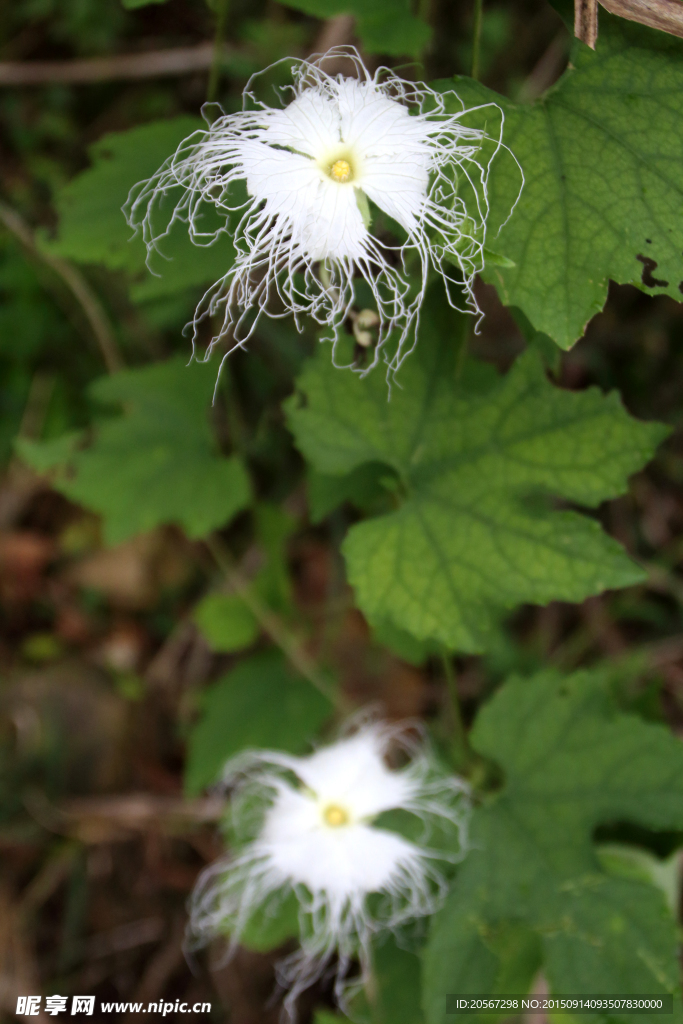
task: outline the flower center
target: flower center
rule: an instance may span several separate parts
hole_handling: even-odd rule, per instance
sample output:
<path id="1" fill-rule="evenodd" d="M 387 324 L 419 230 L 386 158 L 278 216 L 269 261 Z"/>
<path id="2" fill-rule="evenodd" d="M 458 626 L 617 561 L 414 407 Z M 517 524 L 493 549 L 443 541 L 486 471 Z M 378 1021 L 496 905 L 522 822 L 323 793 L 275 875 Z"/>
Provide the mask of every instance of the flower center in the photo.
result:
<path id="1" fill-rule="evenodd" d="M 350 180 L 352 173 L 351 164 L 345 159 L 337 159 L 330 167 L 329 173 L 333 180 L 339 183 L 344 183 Z"/>
<path id="2" fill-rule="evenodd" d="M 323 811 L 323 818 L 326 824 L 332 827 L 339 827 L 347 824 L 349 820 L 349 813 L 342 807 L 335 804 L 329 804 Z"/>

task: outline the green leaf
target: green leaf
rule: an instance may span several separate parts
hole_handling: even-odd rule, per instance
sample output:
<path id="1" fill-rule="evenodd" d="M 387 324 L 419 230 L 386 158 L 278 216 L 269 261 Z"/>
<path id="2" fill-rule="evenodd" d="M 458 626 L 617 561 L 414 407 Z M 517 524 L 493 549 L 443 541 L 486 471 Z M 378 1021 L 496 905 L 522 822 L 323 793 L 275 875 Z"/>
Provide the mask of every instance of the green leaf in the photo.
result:
<path id="1" fill-rule="evenodd" d="M 415 944 L 415 936 L 403 931 L 399 937 L 391 933 L 378 934 L 373 943 L 372 954 L 372 985 L 355 993 L 352 997 L 348 1010 L 352 1019 L 370 1024 L 422 1024 L 423 1018 L 420 1003 L 420 980 L 421 962 L 417 952 L 412 948 Z"/>
<path id="2" fill-rule="evenodd" d="M 359 10 L 358 21 L 358 31 L 367 52 L 418 57 L 429 44 L 432 34 L 431 27 L 419 18 L 411 14 L 408 3 L 398 4 L 393 0 L 389 3 L 385 2 L 381 4 L 377 3 L 378 10 L 375 14 L 368 11 L 369 4 L 358 2 L 353 5 Z"/>
<path id="3" fill-rule="evenodd" d="M 670 857 L 662 860 L 645 850 L 614 843 L 600 845 L 596 851 L 601 865 L 606 872 L 620 876 L 634 878 L 650 882 L 659 888 L 663 893 L 672 916 L 677 917 L 681 894 L 680 871 L 680 851 L 676 850 Z"/>
<path id="4" fill-rule="evenodd" d="M 98 263 L 114 270 L 124 270 L 135 276 L 130 296 L 137 302 L 175 293 L 179 290 L 216 280 L 224 274 L 234 259 L 234 247 L 225 234 L 212 247 L 196 246 L 190 240 L 186 223 L 178 222 L 150 259 L 151 274 L 146 265 L 146 250 L 140 236 L 133 238 L 121 209 L 132 186 L 152 175 L 183 139 L 205 126 L 199 119 L 184 116 L 136 127 L 125 132 L 106 135 L 89 149 L 89 153 L 93 166 L 75 177 L 56 196 L 55 203 L 59 216 L 59 230 L 56 239 L 48 241 L 43 237 L 41 245 L 47 252 L 83 263 Z M 173 197 L 169 198 L 169 215 Z"/>
<path id="5" fill-rule="evenodd" d="M 240 945 L 256 952 L 265 953 L 280 947 L 289 939 L 299 937 L 299 918 L 300 904 L 295 894 L 291 891 L 275 908 L 261 905 L 253 913 L 240 933 Z"/>
<path id="6" fill-rule="evenodd" d="M 311 469 L 308 474 L 308 496 L 312 523 L 319 523 L 341 504 L 348 501 L 360 509 L 369 511 L 378 504 L 386 503 L 387 491 L 381 479 L 391 474 L 391 470 L 389 466 L 366 463 L 343 475 L 328 475 Z"/>
<path id="7" fill-rule="evenodd" d="M 486 265 L 500 266 L 506 268 L 511 268 L 515 266 L 514 262 L 507 257 L 500 254 L 488 248 L 484 247 L 484 256 Z"/>
<path id="8" fill-rule="evenodd" d="M 300 449 L 318 472 L 342 475 L 368 462 L 387 462 L 399 479 L 396 510 L 352 527 L 344 543 L 349 577 L 362 609 L 372 621 L 387 619 L 420 639 L 433 638 L 461 651 L 480 651 L 502 612 L 522 602 L 579 601 L 608 587 L 622 587 L 644 578 L 616 542 L 604 534 L 595 520 L 572 510 L 554 510 L 552 501 L 559 498 L 592 508 L 624 491 L 628 476 L 643 466 L 667 431 L 662 425 L 637 422 L 626 413 L 616 394 L 605 396 L 594 388 L 579 393 L 562 390 L 549 383 L 536 354 L 524 353 L 507 376 L 478 387 L 469 384 L 467 367 L 459 383 L 456 359 L 463 332 L 462 320 L 431 305 L 424 310 L 417 350 L 403 366 L 389 401 L 382 373 L 362 378 L 334 367 L 324 349 L 309 363 L 298 380 L 299 394 L 287 402 L 288 421 Z"/>
<path id="9" fill-rule="evenodd" d="M 416 666 L 420 666 L 432 655 L 442 653 L 442 648 L 434 642 L 417 640 L 411 633 L 400 629 L 391 622 L 386 620 L 378 620 L 371 623 L 374 638 L 377 642 L 386 647 L 403 660 Z"/>
<path id="10" fill-rule="evenodd" d="M 266 563 L 260 570 L 255 580 L 255 586 L 262 600 L 273 609 L 283 613 L 290 612 L 292 586 L 288 560 L 287 545 L 292 534 L 297 528 L 297 520 L 283 508 L 267 502 L 258 502 L 255 508 L 255 525 L 257 538 L 265 553 Z"/>
<path id="11" fill-rule="evenodd" d="M 425 961 L 426 1011 L 430 1012 L 433 995 L 429 990 L 435 979 L 447 978 L 447 994 L 460 995 L 465 994 L 518 995 L 528 992 L 542 962 L 540 936 L 522 922 L 507 920 L 492 926 L 481 919 L 476 899 L 469 904 L 461 903 L 458 915 L 449 918 L 447 942 L 431 941 L 426 951 Z M 484 1018 L 488 1024 L 510 1019 L 510 1014 L 490 1012 Z M 457 1014 L 467 1024 L 481 1018 L 476 1014 Z M 437 998 L 440 1013 L 446 1008 L 439 991 Z M 453 949 L 458 949 L 457 957 L 453 956 Z M 441 927 L 438 920 L 434 926 Z"/>
<path id="12" fill-rule="evenodd" d="M 472 746 L 484 756 L 497 760 L 505 775 L 502 791 L 488 798 L 473 816 L 470 852 L 453 885 L 444 909 L 436 915 L 425 955 L 425 1010 L 428 1024 L 445 1024 L 445 995 L 488 990 L 501 967 L 500 930 L 511 925 L 533 930 L 540 941 L 541 966 L 553 992 L 594 994 L 679 993 L 680 986 L 675 923 L 661 890 L 638 877 L 605 873 L 592 841 L 595 830 L 602 823 L 631 822 L 652 830 L 680 829 L 683 824 L 683 746 L 667 729 L 619 712 L 610 696 L 606 673 L 584 671 L 565 678 L 551 671 L 509 681 L 481 711 L 471 735 Z M 523 969 L 529 982 L 534 972 L 533 951 L 530 946 Z M 505 982 L 508 993 L 520 983 L 514 971 Z M 626 1013 L 611 1013 L 611 1020 L 639 1020 Z M 682 1020 L 680 1000 L 676 1002 L 674 1021 Z"/>
<path id="13" fill-rule="evenodd" d="M 412 13 L 410 0 L 282 0 L 288 6 L 313 16 L 326 19 L 342 14 L 352 14 L 357 18 L 356 29 L 366 52 L 400 56 L 419 56 L 431 39 L 431 27 Z"/>
<path id="14" fill-rule="evenodd" d="M 56 467 L 64 466 L 68 463 L 84 440 L 85 435 L 83 431 L 73 431 L 56 438 L 42 442 L 37 442 L 27 438 L 17 437 L 14 443 L 15 451 L 27 464 L 40 473 L 45 473 Z"/>
<path id="15" fill-rule="evenodd" d="M 376 942 L 373 954 L 374 979 L 377 991 L 372 1007 L 372 1024 L 421 1024 L 423 1017 L 420 1006 L 420 960 L 413 952 L 400 948 L 392 936 L 388 936 L 381 942 Z"/>
<path id="16" fill-rule="evenodd" d="M 634 25 L 600 11 L 600 32 L 595 52 L 576 41 L 570 66 L 557 85 L 534 105 L 517 105 L 466 78 L 456 78 L 454 87 L 466 106 L 495 101 L 505 113 L 504 141 L 522 165 L 526 181 L 517 209 L 497 237 L 489 236 L 490 244 L 515 263 L 510 267 L 487 265 L 486 279 L 495 283 L 505 304 L 520 307 L 538 329 L 550 335 L 564 349 L 581 336 L 588 320 L 604 306 L 609 280 L 634 284 L 649 293 L 665 292 L 680 301 L 683 270 L 680 241 L 683 236 L 683 163 L 680 158 L 680 96 L 683 89 L 683 42 L 671 36 Z M 508 158 L 495 161 L 490 178 L 491 223 L 502 224 L 516 195 L 519 183 Z"/>
<path id="17" fill-rule="evenodd" d="M 190 538 L 199 538 L 226 523 L 250 502 L 249 479 L 239 459 L 219 456 L 208 420 L 215 378 L 215 367 L 199 363 L 187 365 L 182 357 L 97 380 L 90 388 L 91 396 L 101 402 L 123 404 L 125 414 L 100 421 L 93 443 L 87 449 L 74 451 L 67 460 L 68 472 L 54 482 L 67 497 L 103 515 L 105 543 L 114 544 L 164 523 L 179 523 Z M 68 454 L 67 438 L 41 445 L 22 445 L 19 452 L 33 465 L 44 470 L 50 455 L 58 465 Z"/>
<path id="18" fill-rule="evenodd" d="M 185 787 L 188 794 L 196 794 L 204 787 L 216 781 L 226 761 L 240 751 L 249 748 L 275 748 L 297 754 L 302 753 L 333 710 L 331 703 L 308 683 L 296 675 L 278 652 L 268 651 L 244 660 L 202 695 L 202 716 L 190 731 L 185 774 Z"/>
<path id="19" fill-rule="evenodd" d="M 230 653 L 250 646 L 257 638 L 260 632 L 257 620 L 238 594 L 209 594 L 194 608 L 193 619 L 212 649 L 217 652 Z"/>

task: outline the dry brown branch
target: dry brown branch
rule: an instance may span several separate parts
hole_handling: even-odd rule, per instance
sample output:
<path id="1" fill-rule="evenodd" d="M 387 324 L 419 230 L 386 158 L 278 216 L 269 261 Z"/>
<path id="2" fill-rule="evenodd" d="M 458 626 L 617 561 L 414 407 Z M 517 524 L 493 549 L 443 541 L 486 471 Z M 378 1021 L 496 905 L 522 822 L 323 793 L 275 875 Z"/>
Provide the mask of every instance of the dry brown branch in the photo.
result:
<path id="1" fill-rule="evenodd" d="M 150 960 L 135 993 L 135 1002 L 146 1003 L 156 1001 L 164 990 L 167 981 L 184 962 L 183 943 L 183 937 L 185 929 L 185 914 L 177 914 L 174 919 L 169 929 L 170 933 L 167 940 Z M 137 1014 L 130 1013 L 126 1021 L 131 1021 L 137 1019 Z"/>
<path id="2" fill-rule="evenodd" d="M 205 42 L 192 47 L 177 48 L 165 50 L 62 61 L 38 61 L 0 62 L 0 85 L 9 86 L 59 84 L 79 84 L 126 79 L 141 79 L 157 77 L 182 75 L 207 70 L 211 67 L 214 54 L 213 42 Z M 228 56 L 231 51 L 226 48 L 223 55 Z"/>
<path id="3" fill-rule="evenodd" d="M 580 614 L 588 630 L 602 653 L 607 657 L 616 658 L 625 655 L 628 646 L 617 625 L 611 617 L 604 601 L 599 597 L 590 597 L 580 607 Z"/>
<path id="4" fill-rule="evenodd" d="M 319 33 L 314 42 L 313 52 L 323 54 L 333 48 L 353 44 L 355 36 L 355 19 L 353 15 L 342 14 L 328 19 L 323 22 Z"/>
<path id="5" fill-rule="evenodd" d="M 566 65 L 567 61 L 567 35 L 564 28 L 555 36 L 523 84 L 520 94 L 520 101 L 528 103 L 537 99 L 556 82 Z"/>
<path id="6" fill-rule="evenodd" d="M 678 0 L 599 0 L 603 7 L 611 13 L 621 17 L 683 38 L 683 3 Z"/>
<path id="7" fill-rule="evenodd" d="M 95 934 L 88 939 L 86 949 L 86 957 L 90 960 L 100 959 L 158 941 L 164 935 L 165 925 L 164 918 L 159 915 L 124 923 L 107 931 Z"/>
<path id="8" fill-rule="evenodd" d="M 11 891 L 3 885 L 0 889 L 0 1014 L 5 1010 L 13 1019 L 18 997 L 22 995 L 37 994 L 40 990 L 39 970 L 32 943 L 25 930 L 23 916 L 20 909 L 13 901 Z M 38 1014 L 31 1015 L 31 1020 L 38 1024 L 47 1024 L 48 1018 L 41 1009 Z M 3 1015 L 3 1019 L 9 1019 Z"/>
<path id="9" fill-rule="evenodd" d="M 598 34 L 598 0 L 574 0 L 574 32 L 576 37 L 594 50 Z"/>
<path id="10" fill-rule="evenodd" d="M 51 804 L 37 790 L 25 796 L 26 807 L 36 821 L 48 830 L 75 838 L 84 843 L 124 841 L 141 832 L 161 826 L 164 831 L 177 835 L 192 830 L 200 825 L 219 821 L 225 809 L 225 800 L 220 797 L 210 797 L 191 801 L 145 793 L 133 793 L 108 797 L 77 798 L 58 805 Z"/>

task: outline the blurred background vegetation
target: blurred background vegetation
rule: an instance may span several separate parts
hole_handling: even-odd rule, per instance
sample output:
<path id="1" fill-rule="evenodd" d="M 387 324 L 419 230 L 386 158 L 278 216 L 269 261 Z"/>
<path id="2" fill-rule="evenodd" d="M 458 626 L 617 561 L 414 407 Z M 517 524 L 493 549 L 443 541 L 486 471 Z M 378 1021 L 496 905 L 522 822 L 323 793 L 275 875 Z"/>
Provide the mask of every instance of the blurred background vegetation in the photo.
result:
<path id="1" fill-rule="evenodd" d="M 199 604 L 221 575 L 213 551 L 173 524 L 139 532 L 115 546 L 105 546 L 101 522 L 19 458 L 22 443 L 47 442 L 89 427 L 111 407 L 87 387 L 112 367 L 137 367 L 190 351 L 182 330 L 216 265 L 196 263 L 194 276 L 152 287 L 141 256 L 101 251 L 112 242 L 97 235 L 98 218 L 115 216 L 131 182 L 119 171 L 120 143 L 106 136 L 178 116 L 196 117 L 211 88 L 226 110 L 238 110 L 247 76 L 273 61 L 358 41 L 353 19 L 342 14 L 327 21 L 271 0 L 216 0 L 173 0 L 125 9 L 120 0 L 6 0 L 0 6 L 0 277 L 0 857 L 0 1005 L 11 1017 L 18 993 L 85 992 L 119 1000 L 210 1000 L 214 1019 L 242 1023 L 277 1019 L 278 1007 L 263 1008 L 273 984 L 272 956 L 245 952 L 230 966 L 212 969 L 209 960 L 188 967 L 181 949 L 185 902 L 199 870 L 221 852 L 214 828 L 216 803 L 183 794 L 186 740 L 205 691 L 233 665 L 235 648 L 260 645 L 258 624 L 233 618 L 240 639 L 216 636 L 210 603 Z M 434 715 L 444 690 L 441 662 L 403 637 L 373 636 L 351 602 L 337 546 L 349 522 L 374 498 L 363 490 L 335 511 L 309 508 L 301 463 L 278 408 L 314 338 L 297 335 L 288 321 L 263 321 L 248 352 L 232 356 L 221 380 L 212 426 L 223 450 L 239 451 L 251 467 L 257 502 L 222 534 L 246 578 L 258 578 L 261 598 L 305 635 L 308 652 L 324 652 L 351 700 L 381 702 L 392 717 Z M 457 686 L 468 718 L 506 673 L 551 662 L 567 668 L 610 657 L 623 704 L 680 729 L 683 718 L 682 602 L 683 446 L 677 429 L 648 470 L 634 479 L 630 495 L 602 507 L 605 528 L 649 565 L 649 584 L 575 605 L 523 609 L 509 619 L 487 657 L 461 659 Z M 614 286 L 608 304 L 570 354 L 555 356 L 555 376 L 564 387 L 618 387 L 632 413 L 679 426 L 683 380 L 683 315 L 675 301 Z M 479 70 L 484 83 L 521 102 L 532 102 L 567 66 L 570 38 L 557 12 L 544 0 L 490 0 L 484 5 Z M 406 75 L 428 80 L 471 71 L 474 10 L 469 0 L 422 0 L 413 13 L 433 29 L 421 53 L 382 52 L 382 37 L 361 39 L 369 67 L 385 61 Z M 471 341 L 472 352 L 506 370 L 525 342 L 491 287 L 480 286 L 484 331 Z M 212 45 L 219 21 L 225 38 L 213 73 L 204 47 L 203 67 L 148 77 L 116 77 L 119 57 Z M 90 82 L 49 81 L 23 85 L 18 68 L 28 62 L 59 61 L 64 68 L 97 56 L 111 60 L 109 76 Z M 172 145 L 141 130 L 135 146 L 153 170 Z M 90 197 L 93 219 L 70 217 L 74 178 Z M 217 363 L 199 389 L 207 402 Z M 127 241 L 123 217 L 110 236 Z M 189 787 L 197 793 L 205 780 L 200 769 Z M 92 249 L 75 270 L 70 257 Z M 94 164 L 101 176 L 77 178 Z"/>

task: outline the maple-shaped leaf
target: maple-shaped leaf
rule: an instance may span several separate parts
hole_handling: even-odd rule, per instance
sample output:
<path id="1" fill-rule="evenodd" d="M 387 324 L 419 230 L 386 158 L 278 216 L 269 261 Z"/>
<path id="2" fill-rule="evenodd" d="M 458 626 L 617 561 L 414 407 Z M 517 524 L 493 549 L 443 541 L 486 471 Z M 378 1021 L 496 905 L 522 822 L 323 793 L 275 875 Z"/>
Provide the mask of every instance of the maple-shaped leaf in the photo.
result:
<path id="1" fill-rule="evenodd" d="M 675 994 L 673 1022 L 682 1020 L 676 926 L 662 890 L 635 877 L 606 873 L 593 840 L 599 825 L 631 823 L 653 830 L 683 830 L 683 745 L 666 728 L 620 712 L 610 697 L 608 675 L 592 669 L 564 677 L 552 671 L 508 681 L 480 713 L 470 737 L 474 749 L 503 768 L 504 784 L 497 794 L 485 800 L 473 815 L 470 851 L 453 884 L 446 905 L 433 920 L 431 937 L 424 955 L 424 1004 L 428 1024 L 446 1024 L 446 994 L 523 991 L 518 974 L 513 988 L 501 978 L 505 935 L 516 936 L 519 949 L 526 945 L 526 987 L 540 966 L 553 993 L 594 995 Z M 642 1015 L 615 1010 L 592 1019 L 643 1020 Z M 464 1024 L 479 1018 L 466 1014 L 457 1018 Z"/>
<path id="2" fill-rule="evenodd" d="M 555 507 L 557 499 L 592 508 L 626 490 L 628 476 L 644 466 L 667 431 L 663 425 L 639 422 L 625 411 L 617 394 L 605 395 L 595 388 L 573 393 L 552 385 L 534 351 L 523 354 L 505 378 L 472 363 L 458 376 L 457 352 L 463 340 L 463 318 L 432 303 L 424 312 L 416 351 L 402 366 L 389 399 L 383 374 L 374 373 L 365 378 L 333 367 L 327 351 L 321 349 L 296 382 L 299 394 L 287 402 L 288 420 L 299 448 L 318 472 L 342 475 L 367 462 L 386 465 L 385 484 L 393 493 L 395 510 L 352 526 L 343 545 L 349 576 L 360 606 L 372 621 L 387 619 L 421 639 L 434 638 L 460 651 L 481 651 L 500 613 L 522 602 L 580 601 L 607 588 L 622 587 L 642 580 L 641 571 L 591 517 L 573 509 Z"/>
<path id="3" fill-rule="evenodd" d="M 650 294 L 665 292 L 680 301 L 683 284 L 683 162 L 680 149 L 681 93 L 683 89 L 683 41 L 614 17 L 601 8 L 599 37 L 595 51 L 575 40 L 569 68 L 554 87 L 534 104 L 516 104 L 465 77 L 438 84 L 440 88 L 454 89 L 466 107 L 495 101 L 504 111 L 504 142 L 520 163 L 526 180 L 518 205 L 498 236 L 492 230 L 486 243 L 512 261 L 507 267 L 490 261 L 484 276 L 496 285 L 505 304 L 520 307 L 534 326 L 567 349 L 582 335 L 587 322 L 605 303 L 609 280 L 635 284 Z M 494 163 L 489 180 L 491 207 L 490 224 L 496 227 L 505 221 L 517 196 L 520 179 L 511 159 L 503 151 Z"/>
<path id="4" fill-rule="evenodd" d="M 108 133 L 89 148 L 92 166 L 77 175 L 56 193 L 55 203 L 59 219 L 57 238 L 49 240 L 42 233 L 39 243 L 46 252 L 82 263 L 97 263 L 114 270 L 125 270 L 132 276 L 131 299 L 138 301 L 178 295 L 185 289 L 215 281 L 224 274 L 233 261 L 235 254 L 231 239 L 224 233 L 211 247 L 192 244 L 186 223 L 179 221 L 169 228 L 175 197 L 170 194 L 162 211 L 168 214 L 167 222 L 154 223 L 158 235 L 170 228 L 158 244 L 158 249 L 147 255 L 141 235 L 134 236 L 122 211 L 130 190 L 139 182 L 150 177 L 173 152 L 182 140 L 206 126 L 199 118 L 182 116 L 153 122 L 120 132 Z M 203 226 L 208 230 L 219 225 L 212 220 L 212 211 L 206 208 Z"/>
<path id="5" fill-rule="evenodd" d="M 79 448 L 77 435 L 44 443 L 21 441 L 17 446 L 20 455 L 30 464 L 43 471 L 50 467 L 62 467 L 64 471 L 54 479 L 55 486 L 72 500 L 102 515 L 105 541 L 112 545 L 164 523 L 178 523 L 191 538 L 201 537 L 226 523 L 250 502 L 250 487 L 246 471 L 237 456 L 226 458 L 219 454 L 208 419 L 215 379 L 215 367 L 179 358 L 99 379 L 89 389 L 94 400 L 123 406 L 123 414 L 99 421 L 93 440 L 87 448 Z"/>

